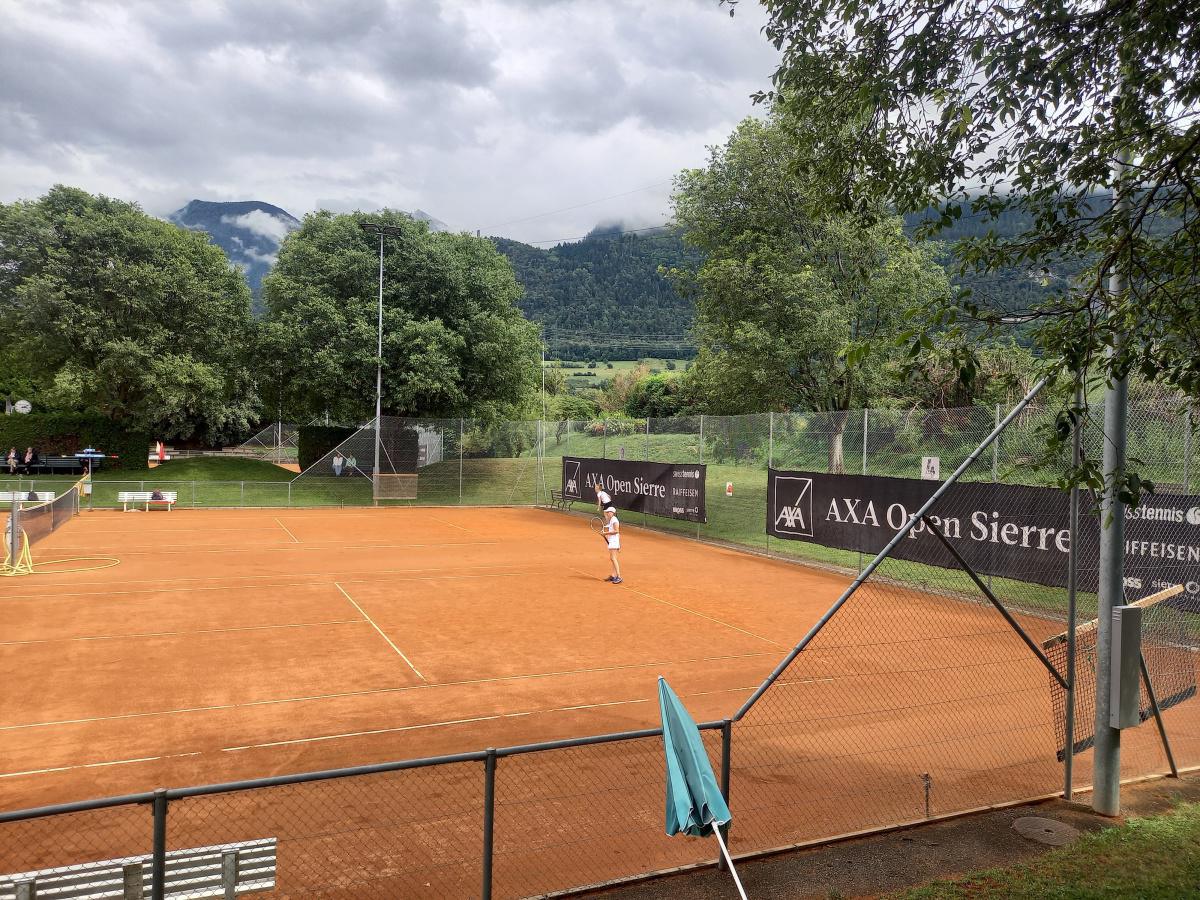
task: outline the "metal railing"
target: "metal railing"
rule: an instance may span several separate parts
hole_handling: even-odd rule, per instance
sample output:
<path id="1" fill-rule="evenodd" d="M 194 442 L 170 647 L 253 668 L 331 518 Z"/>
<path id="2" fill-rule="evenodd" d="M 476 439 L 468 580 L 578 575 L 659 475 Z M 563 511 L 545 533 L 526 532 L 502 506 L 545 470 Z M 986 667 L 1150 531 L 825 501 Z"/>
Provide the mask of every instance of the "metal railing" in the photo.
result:
<path id="1" fill-rule="evenodd" d="M 163 789 L 121 796 L 0 813 L 0 828 L 25 827 L 17 848 L 9 840 L 0 845 L 0 864 L 6 872 L 29 870 L 29 860 L 19 857 L 23 852 L 36 859 L 56 837 L 37 828 L 37 822 L 67 820 L 81 814 L 115 810 L 146 810 L 150 823 L 151 898 L 161 900 L 167 896 L 187 897 L 186 890 L 167 892 L 166 859 L 173 845 L 205 840 L 189 820 L 188 801 L 257 792 L 270 792 L 276 789 L 427 770 L 447 771 L 465 764 L 478 764 L 478 851 L 461 853 L 463 866 L 420 868 L 414 877 L 401 883 L 370 873 L 349 885 L 357 896 L 478 896 L 491 899 L 497 880 L 497 804 L 505 806 L 504 759 L 608 746 L 617 748 L 662 737 L 662 729 L 656 728 L 497 748 L 462 753 L 192 787 Z M 719 767 L 722 791 L 729 795 L 732 732 L 729 720 L 700 723 L 699 728 L 713 737 L 714 768 Z M 320 877 L 331 878 L 330 873 L 309 870 L 298 883 L 293 869 L 288 892 L 319 892 L 332 886 Z M 313 836 L 273 827 L 282 860 Z M 137 817 L 125 821 L 131 844 L 110 843 L 111 850 L 101 851 L 99 838 L 95 852 L 124 856 L 122 850 L 139 845 Z M 353 827 L 347 821 L 334 837 L 339 847 L 325 848 L 334 855 L 354 845 Z M 685 852 L 670 861 L 674 866 L 707 864 L 701 852 Z M 464 867 L 477 866 L 476 879 L 470 890 L 462 892 Z M 513 848 L 530 835 L 504 835 L 504 845 Z M 616 877 L 641 875 L 608 867 L 597 870 Z M 547 882 L 550 891 L 580 887 L 569 883 Z M 359 829 L 371 834 L 385 824 L 378 821 Z M 509 882 L 520 876 L 510 871 L 501 875 Z M 241 807 L 241 803 L 226 803 L 227 813 Z M 658 778 L 658 772 L 644 772 L 643 777 Z M 590 847 L 588 853 L 603 853 L 603 848 Z M 247 827 L 241 821 L 230 830 Z M 411 858 L 412 841 L 405 846 Z"/>

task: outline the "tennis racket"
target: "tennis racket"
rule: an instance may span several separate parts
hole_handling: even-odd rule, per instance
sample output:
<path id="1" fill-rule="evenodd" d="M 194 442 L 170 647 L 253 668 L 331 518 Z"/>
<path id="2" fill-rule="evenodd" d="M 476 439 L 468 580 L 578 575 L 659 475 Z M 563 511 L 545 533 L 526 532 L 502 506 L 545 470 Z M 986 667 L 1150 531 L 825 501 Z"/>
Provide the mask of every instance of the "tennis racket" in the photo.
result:
<path id="1" fill-rule="evenodd" d="M 606 523 L 604 517 L 596 515 L 598 516 L 592 516 L 590 520 L 590 526 L 594 532 L 595 532 L 607 542 L 607 533 L 605 530 Z"/>

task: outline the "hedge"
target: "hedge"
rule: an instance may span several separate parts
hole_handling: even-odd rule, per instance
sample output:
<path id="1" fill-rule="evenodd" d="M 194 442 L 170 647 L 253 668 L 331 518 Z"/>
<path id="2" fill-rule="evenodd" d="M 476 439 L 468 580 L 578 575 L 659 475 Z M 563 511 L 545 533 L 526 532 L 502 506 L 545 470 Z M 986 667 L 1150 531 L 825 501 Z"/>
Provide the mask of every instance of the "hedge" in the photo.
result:
<path id="1" fill-rule="evenodd" d="M 9 448 L 15 447 L 19 453 L 32 446 L 40 456 L 71 456 L 89 446 L 117 459 L 106 459 L 102 465 L 106 469 L 143 470 L 148 468 L 148 453 L 152 438 L 149 433 L 128 429 L 102 416 L 70 413 L 0 414 L 0 455 L 7 454 Z"/>
<path id="2" fill-rule="evenodd" d="M 297 448 L 299 465 L 302 471 L 315 463 L 358 430 L 352 427 L 315 425 L 306 425 L 299 429 Z"/>

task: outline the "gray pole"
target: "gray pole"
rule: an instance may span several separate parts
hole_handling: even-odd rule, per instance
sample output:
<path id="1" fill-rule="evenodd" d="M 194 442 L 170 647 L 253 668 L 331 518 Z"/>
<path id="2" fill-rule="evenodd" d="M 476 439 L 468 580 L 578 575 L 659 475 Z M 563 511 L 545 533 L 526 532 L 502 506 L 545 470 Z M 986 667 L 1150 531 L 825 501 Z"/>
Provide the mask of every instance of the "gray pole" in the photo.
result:
<path id="1" fill-rule="evenodd" d="M 869 408 L 864 408 L 863 413 L 863 438 L 862 461 L 862 470 L 861 474 L 867 475 L 868 471 L 868 442 Z"/>
<path id="2" fill-rule="evenodd" d="M 702 465 L 704 464 L 704 417 L 701 413 L 699 421 L 699 435 L 698 442 L 699 460 Z M 701 537 L 701 522 L 696 522 L 696 537 L 698 541 Z M 706 491 L 706 505 L 707 503 L 707 489 Z M 707 476 L 705 488 L 707 488 Z"/>
<path id="3" fill-rule="evenodd" d="M 768 413 L 769 421 L 768 456 L 768 485 L 770 482 L 770 469 L 773 468 L 774 424 L 773 411 Z M 767 553 L 769 557 L 771 553 L 771 546 L 770 533 L 768 529 L 766 540 Z M 771 501 L 769 496 L 767 499 L 768 509 Z"/>
<path id="4" fill-rule="evenodd" d="M 1125 506 L 1118 494 L 1118 483 L 1125 475 L 1128 393 L 1126 379 L 1115 379 L 1110 372 L 1105 399 L 1103 466 L 1105 485 L 1101 509 L 1102 525 L 1100 544 L 1098 604 L 1097 610 L 1098 630 L 1096 656 L 1094 782 L 1092 805 L 1094 810 L 1102 815 L 1117 816 L 1120 809 L 1120 730 L 1109 725 L 1111 671 L 1110 658 L 1112 638 L 1111 625 L 1113 608 L 1124 603 L 1123 576 L 1124 530 Z M 1129 208 L 1124 183 L 1128 154 L 1122 150 L 1115 165 L 1115 214 L 1121 221 L 1127 217 Z M 1122 263 L 1116 261 L 1109 279 L 1109 293 L 1120 296 L 1128 287 Z M 1125 336 L 1117 334 L 1109 354 L 1110 359 L 1120 351 Z"/>
<path id="5" fill-rule="evenodd" d="M 13 497 L 8 525 L 9 563 L 14 568 L 20 563 L 21 537 L 19 492 Z"/>
<path id="6" fill-rule="evenodd" d="M 1076 653 L 1077 583 L 1078 560 L 1077 549 L 1079 530 L 1079 507 L 1080 495 L 1078 485 L 1073 485 L 1070 492 L 1069 530 L 1070 534 L 1067 581 L 1068 599 L 1067 630 L 1067 678 L 1068 689 L 1066 694 L 1064 732 L 1064 799 L 1071 800 L 1073 793 L 1074 722 L 1075 716 Z M 1081 422 L 1077 418 L 1074 429 L 1072 459 L 1074 468 L 1078 468 L 1081 461 Z M 1077 411 L 1082 409 L 1084 396 L 1082 375 L 1075 392 L 1075 404 Z"/>
<path id="7" fill-rule="evenodd" d="M 1189 401 L 1185 416 L 1184 451 L 1183 472 L 1184 494 L 1190 494 L 1190 467 L 1192 450 L 1193 406 Z"/>
<path id="8" fill-rule="evenodd" d="M 374 452 L 374 472 L 373 495 L 378 495 L 378 489 L 380 470 L 380 455 L 382 422 L 381 413 L 382 365 L 383 308 L 384 264 L 384 232 L 380 230 L 379 259 L 378 329 L 377 387 L 376 408 L 376 434 Z"/>

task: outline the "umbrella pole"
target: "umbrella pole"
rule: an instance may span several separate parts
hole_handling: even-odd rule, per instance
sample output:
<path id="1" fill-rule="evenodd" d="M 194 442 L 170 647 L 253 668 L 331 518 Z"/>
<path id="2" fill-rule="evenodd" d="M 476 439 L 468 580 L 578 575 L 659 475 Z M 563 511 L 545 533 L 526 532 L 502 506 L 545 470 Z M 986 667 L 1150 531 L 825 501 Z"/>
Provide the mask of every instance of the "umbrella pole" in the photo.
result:
<path id="1" fill-rule="evenodd" d="M 748 900 L 727 848 L 722 837 L 720 829 L 720 824 L 713 822 L 713 833 L 716 838 L 727 863 L 739 894 L 742 900 Z"/>

